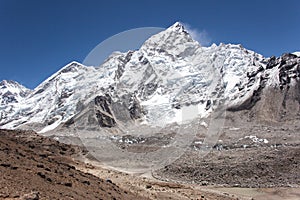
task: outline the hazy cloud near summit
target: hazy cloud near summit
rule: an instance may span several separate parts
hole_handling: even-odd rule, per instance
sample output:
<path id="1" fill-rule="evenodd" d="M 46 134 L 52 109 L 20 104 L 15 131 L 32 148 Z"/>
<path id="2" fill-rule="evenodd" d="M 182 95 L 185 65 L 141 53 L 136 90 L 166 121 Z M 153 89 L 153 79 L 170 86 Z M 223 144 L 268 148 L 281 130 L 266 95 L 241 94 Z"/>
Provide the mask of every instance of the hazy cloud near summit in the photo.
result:
<path id="1" fill-rule="evenodd" d="M 201 31 L 197 29 L 193 28 L 188 24 L 184 23 L 182 23 L 187 31 L 189 32 L 193 39 L 197 41 L 203 46 L 209 46 L 211 44 L 212 40 L 210 36 L 208 34 L 206 30 L 201 30 Z"/>

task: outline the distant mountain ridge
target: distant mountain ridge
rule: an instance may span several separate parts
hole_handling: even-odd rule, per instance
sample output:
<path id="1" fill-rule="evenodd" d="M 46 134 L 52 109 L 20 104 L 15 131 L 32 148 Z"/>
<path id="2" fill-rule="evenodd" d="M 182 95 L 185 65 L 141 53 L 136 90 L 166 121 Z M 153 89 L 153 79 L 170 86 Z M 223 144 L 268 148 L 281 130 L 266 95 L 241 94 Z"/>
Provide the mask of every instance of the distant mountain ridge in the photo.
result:
<path id="1" fill-rule="evenodd" d="M 280 102 L 277 106 L 283 106 L 283 110 L 288 107 L 287 100 L 296 101 L 299 97 L 300 59 L 298 54 L 284 54 L 280 57 L 265 58 L 261 55 L 245 48 L 240 45 L 227 44 L 213 45 L 209 47 L 203 47 L 191 37 L 182 24 L 177 22 L 167 29 L 149 38 L 138 51 L 118 52 L 113 53 L 100 67 L 85 66 L 76 62 L 71 62 L 39 85 L 32 91 L 13 81 L 1 81 L 0 86 L 0 99 L 1 103 L 0 118 L 0 127 L 9 129 L 24 128 L 30 128 L 42 133 L 66 127 L 70 127 L 78 129 L 88 127 L 95 130 L 103 128 L 120 127 L 130 123 L 138 123 L 153 126 L 160 126 L 173 123 L 188 123 L 191 119 L 208 117 L 220 105 L 225 106 L 228 111 L 237 111 L 255 109 L 259 101 L 267 99 L 266 95 L 270 89 L 274 89 L 284 96 L 284 102 Z M 196 111 L 190 116 L 183 116 L 183 110 L 187 108 Z M 293 93 L 290 97 L 285 96 L 289 93 Z"/>
<path id="2" fill-rule="evenodd" d="M 16 82 L 17 81 L 8 80 L 4 80 L 0 82 L 0 99 L 1 105 L 6 105 L 12 103 L 17 103 L 21 101 L 21 99 L 22 99 L 28 96 L 31 91 L 22 85 Z"/>

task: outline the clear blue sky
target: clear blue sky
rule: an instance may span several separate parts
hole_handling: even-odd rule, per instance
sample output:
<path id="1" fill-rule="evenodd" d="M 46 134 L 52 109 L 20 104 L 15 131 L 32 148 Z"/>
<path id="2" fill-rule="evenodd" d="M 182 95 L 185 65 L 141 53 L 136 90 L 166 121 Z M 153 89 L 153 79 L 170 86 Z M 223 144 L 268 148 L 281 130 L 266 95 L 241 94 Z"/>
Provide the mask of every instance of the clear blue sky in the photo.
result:
<path id="1" fill-rule="evenodd" d="M 201 32 L 205 31 L 211 42 L 216 43 L 240 43 L 245 47 L 267 56 L 280 55 L 285 52 L 300 51 L 300 2 L 296 0 L 277 1 L 269 0 L 209 0 L 205 1 L 199 0 L 172 1 L 152 0 L 109 0 L 105 1 L 77 0 L 0 0 L 0 80 L 7 79 L 15 80 L 30 88 L 34 87 L 66 64 L 74 60 L 82 62 L 89 52 L 102 41 L 122 31 L 140 27 L 167 27 L 178 21 L 189 24 L 191 28 Z"/>

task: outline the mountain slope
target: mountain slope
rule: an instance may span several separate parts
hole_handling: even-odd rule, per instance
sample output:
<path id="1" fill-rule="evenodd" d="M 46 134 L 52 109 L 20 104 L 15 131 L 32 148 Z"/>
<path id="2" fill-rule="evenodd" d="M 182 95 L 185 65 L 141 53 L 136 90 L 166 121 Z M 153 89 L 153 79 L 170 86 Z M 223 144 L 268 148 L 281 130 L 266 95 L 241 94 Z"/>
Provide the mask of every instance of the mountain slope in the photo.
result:
<path id="1" fill-rule="evenodd" d="M 31 131 L 22 131 L 18 130 L 14 131 L 0 130 L 1 141 L 0 142 L 0 169 L 1 173 L 0 182 L 0 199 L 90 199 L 149 199 L 139 195 L 135 195 L 128 190 L 125 190 L 110 180 L 97 177 L 79 170 L 85 164 L 71 159 L 81 157 L 84 150 L 76 146 L 62 144 L 52 139 L 41 136 Z"/>
<path id="2" fill-rule="evenodd" d="M 252 113 L 251 115 L 253 119 L 264 121 L 268 121 L 277 122 L 279 121 L 292 123 L 300 119 L 299 113 L 300 97 L 300 57 L 298 57 L 294 54 L 289 54 L 287 53 L 277 58 L 273 57 L 270 58 L 266 66 L 267 68 L 264 73 L 263 78 L 264 83 L 261 87 L 256 93 L 257 102 L 251 111 Z"/>
<path id="3" fill-rule="evenodd" d="M 208 117 L 217 107 L 224 107 L 231 111 L 249 110 L 260 100 L 265 88 L 281 88 L 290 85 L 297 87 L 299 70 L 299 57 L 293 54 L 287 54 L 279 58 L 273 58 L 267 59 L 262 56 L 239 45 L 226 44 L 214 45 L 207 47 L 202 47 L 194 40 L 180 23 L 175 23 L 174 25 L 148 39 L 139 50 L 122 53 L 118 52 L 114 53 L 99 67 L 88 67 L 75 62 L 70 63 L 42 83 L 20 102 L 16 101 L 3 106 L 0 122 L 1 127 L 10 129 L 21 128 L 29 128 L 43 133 L 56 129 L 66 128 L 99 130 L 103 128 L 119 127 L 121 129 L 133 124 L 140 124 L 163 127 L 167 124 L 176 123 L 187 123 L 194 119 Z"/>

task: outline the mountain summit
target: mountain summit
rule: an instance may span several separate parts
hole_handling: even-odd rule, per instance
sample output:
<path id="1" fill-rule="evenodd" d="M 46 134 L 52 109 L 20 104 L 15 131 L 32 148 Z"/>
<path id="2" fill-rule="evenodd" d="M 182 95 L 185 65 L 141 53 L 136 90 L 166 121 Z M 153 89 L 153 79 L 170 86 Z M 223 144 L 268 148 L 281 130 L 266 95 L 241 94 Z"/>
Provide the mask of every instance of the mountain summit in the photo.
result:
<path id="1" fill-rule="evenodd" d="M 193 40 L 191 35 L 187 32 L 183 25 L 178 22 L 176 22 L 176 23 L 164 31 L 161 32 L 151 37 L 142 45 L 141 50 L 147 51 L 151 51 L 155 50 L 163 52 L 164 51 L 172 55 L 185 57 L 189 54 L 194 54 L 193 50 L 200 47 L 199 43 L 197 41 Z"/>

